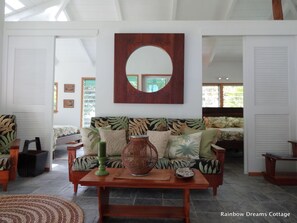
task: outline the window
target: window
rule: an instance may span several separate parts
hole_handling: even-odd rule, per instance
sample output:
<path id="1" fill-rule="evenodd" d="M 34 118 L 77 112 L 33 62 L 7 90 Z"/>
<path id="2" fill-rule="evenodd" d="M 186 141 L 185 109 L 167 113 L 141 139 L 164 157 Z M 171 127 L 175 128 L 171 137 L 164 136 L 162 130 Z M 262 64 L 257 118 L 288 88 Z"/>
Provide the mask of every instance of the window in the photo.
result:
<path id="1" fill-rule="evenodd" d="M 205 107 L 243 107 L 243 85 L 239 84 L 204 84 L 202 88 L 202 106 Z"/>
<path id="2" fill-rule="evenodd" d="M 88 127 L 90 126 L 91 118 L 95 116 L 95 82 L 96 84 L 95 78 L 82 78 L 82 102 L 81 123 L 82 127 Z"/>

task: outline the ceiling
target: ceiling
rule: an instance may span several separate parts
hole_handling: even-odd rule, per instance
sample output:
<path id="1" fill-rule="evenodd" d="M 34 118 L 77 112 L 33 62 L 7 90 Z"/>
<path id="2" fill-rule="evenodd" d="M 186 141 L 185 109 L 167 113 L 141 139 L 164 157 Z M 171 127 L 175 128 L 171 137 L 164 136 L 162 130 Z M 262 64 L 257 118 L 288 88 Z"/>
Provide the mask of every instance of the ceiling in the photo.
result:
<path id="1" fill-rule="evenodd" d="M 272 0 L 5 0 L 5 20 L 8 21 L 127 21 L 148 21 L 161 20 L 165 21 L 184 20 L 273 20 L 272 5 Z M 242 60 L 242 37 L 205 37 L 203 40 L 203 62 L 205 66 L 209 66 L 213 61 L 223 61 L 230 60 L 234 61 Z M 297 0 L 282 0 L 283 16 L 285 20 L 297 20 Z M 94 40 L 78 40 L 78 46 L 82 46 L 93 65 L 95 60 L 95 53 L 91 50 L 95 48 L 93 43 L 89 42 Z M 10 3 L 18 1 L 22 4 L 16 8 Z M 74 44 L 69 44 L 71 48 Z M 65 47 L 65 44 L 60 44 Z"/>
<path id="2" fill-rule="evenodd" d="M 6 6 L 6 12 L 11 11 L 10 13 L 6 13 L 5 17 L 6 21 L 17 21 L 21 20 L 32 21 L 53 21 L 57 20 L 61 14 L 65 13 L 67 20 L 80 21 L 96 21 L 141 20 L 272 20 L 272 0 L 9 0 L 5 0 Z M 293 20 L 297 19 L 297 0 L 282 0 L 284 19 L 289 20 Z M 19 1 L 24 6 L 15 10 L 10 2 L 16 2 Z"/>

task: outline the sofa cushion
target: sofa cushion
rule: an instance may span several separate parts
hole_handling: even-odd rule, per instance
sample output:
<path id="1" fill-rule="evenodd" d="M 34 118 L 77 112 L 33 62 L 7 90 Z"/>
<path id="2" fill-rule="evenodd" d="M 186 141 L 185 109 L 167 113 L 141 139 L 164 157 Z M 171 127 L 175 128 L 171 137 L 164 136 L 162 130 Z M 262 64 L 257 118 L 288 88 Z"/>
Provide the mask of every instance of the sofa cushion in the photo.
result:
<path id="1" fill-rule="evenodd" d="M 165 118 L 129 118 L 129 135 L 146 135 L 148 130 L 155 131 L 166 131 L 167 129 L 167 119 Z"/>
<path id="2" fill-rule="evenodd" d="M 220 135 L 220 130 L 215 128 L 212 128 L 204 130 L 194 130 L 189 128 L 185 128 L 183 132 L 185 134 L 191 134 L 197 132 L 202 132 L 201 140 L 200 145 L 200 149 L 199 154 L 200 158 L 213 159 L 215 159 L 215 154 L 212 152 L 211 145 L 216 143 Z"/>
<path id="3" fill-rule="evenodd" d="M 87 155 L 98 154 L 98 148 L 96 145 L 100 140 L 99 130 L 96 128 L 81 128 L 80 131 L 82 138 L 84 154 Z"/>
<path id="4" fill-rule="evenodd" d="M 183 134 L 184 129 L 187 128 L 198 130 L 202 130 L 206 128 L 205 127 L 203 119 L 199 118 L 200 119 L 168 119 L 168 129 L 171 130 L 171 134 L 174 135 L 179 135 Z"/>
<path id="5" fill-rule="evenodd" d="M 119 130 L 123 129 L 128 130 L 128 117 L 124 116 L 109 116 L 107 117 L 92 117 L 91 120 L 91 127 L 97 128 L 101 127 L 110 126 L 112 130 Z"/>
<path id="6" fill-rule="evenodd" d="M 126 137 L 126 132 L 124 129 L 120 130 L 114 130 L 106 129 L 102 127 L 100 127 L 99 130 L 101 141 L 105 141 L 106 143 L 106 152 L 107 156 L 112 156 L 121 155 L 122 151 L 127 144 Z"/>
<path id="7" fill-rule="evenodd" d="M 173 136 L 171 135 L 169 139 L 168 150 L 168 157 L 172 159 L 173 158 L 184 158 L 199 159 L 199 154 L 202 132 L 195 132 L 197 133 L 183 135 Z"/>
<path id="8" fill-rule="evenodd" d="M 220 116 L 222 117 L 204 117 L 204 120 L 206 128 L 225 128 L 228 124 L 227 118 L 224 116 Z"/>
<path id="9" fill-rule="evenodd" d="M 194 168 L 198 169 L 201 173 L 206 174 L 216 174 L 220 173 L 220 164 L 219 160 L 207 159 L 198 159 L 193 167 Z"/>
<path id="10" fill-rule="evenodd" d="M 15 119 L 16 119 L 15 115 L 0 115 L 0 154 L 9 154 L 9 149 L 11 144 L 16 138 L 16 123 Z"/>
<path id="11" fill-rule="evenodd" d="M 4 155 L 0 155 L 0 171 L 3 170 L 9 170 L 11 165 L 10 159 L 10 155 L 6 154 L 2 154 Z"/>
<path id="12" fill-rule="evenodd" d="M 96 167 L 98 167 L 98 156 L 94 155 L 85 155 L 80 157 L 79 157 L 75 159 L 73 164 L 72 169 L 74 171 L 88 171 Z"/>
<path id="13" fill-rule="evenodd" d="M 169 137 L 171 132 L 169 131 L 147 131 L 147 135 L 149 136 L 149 141 L 156 147 L 158 154 L 158 158 L 163 158 L 166 150 L 167 149 L 167 145 L 169 140 Z"/>

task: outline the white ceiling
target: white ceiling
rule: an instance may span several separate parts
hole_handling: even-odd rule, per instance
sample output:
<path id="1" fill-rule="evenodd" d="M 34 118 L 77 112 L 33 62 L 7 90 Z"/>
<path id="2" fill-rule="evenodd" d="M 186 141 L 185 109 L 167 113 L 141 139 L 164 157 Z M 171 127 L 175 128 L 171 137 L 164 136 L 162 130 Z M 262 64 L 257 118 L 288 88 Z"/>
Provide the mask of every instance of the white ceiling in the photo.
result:
<path id="1" fill-rule="evenodd" d="M 6 15 L 6 21 L 17 20 L 36 20 L 35 15 L 40 20 L 54 20 L 63 11 L 68 15 L 70 20 L 79 21 L 88 21 L 133 20 L 268 20 L 272 19 L 272 0 L 12 0 L 19 1 L 25 6 Z M 284 19 L 288 20 L 297 19 L 297 0 L 282 0 Z M 43 13 L 52 6 L 51 16 L 37 16 Z M 5 0 L 8 7 L 9 0 Z"/>
<path id="2" fill-rule="evenodd" d="M 25 7 L 15 10 L 7 4 L 12 0 L 5 0 L 6 6 L 11 12 L 5 14 L 5 21 L 57 21 L 61 20 L 74 21 L 123 21 L 166 20 L 170 21 L 175 20 L 272 20 L 272 0 L 19 0 Z M 208 66 L 213 62 L 230 60 L 234 61 L 242 60 L 242 37 L 205 37 L 203 40 L 203 58 L 204 66 Z M 283 15 L 285 20 L 297 20 L 297 0 L 282 0 Z M 85 50 L 87 55 L 92 63 L 95 61 L 94 40 L 77 40 L 80 47 Z"/>

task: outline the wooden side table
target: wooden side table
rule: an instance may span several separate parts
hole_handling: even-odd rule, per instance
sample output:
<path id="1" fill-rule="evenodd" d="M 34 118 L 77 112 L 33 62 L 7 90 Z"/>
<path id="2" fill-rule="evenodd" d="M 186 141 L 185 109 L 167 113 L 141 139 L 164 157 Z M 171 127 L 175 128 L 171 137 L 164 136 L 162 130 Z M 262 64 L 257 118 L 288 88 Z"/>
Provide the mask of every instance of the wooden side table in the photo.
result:
<path id="1" fill-rule="evenodd" d="M 276 172 L 276 161 L 297 161 L 297 141 L 289 141 L 292 145 L 293 155 L 291 156 L 282 156 L 270 153 L 262 154 L 265 158 L 266 172 L 263 173 L 264 178 L 268 181 L 274 184 L 281 185 L 297 185 L 297 172 Z"/>

